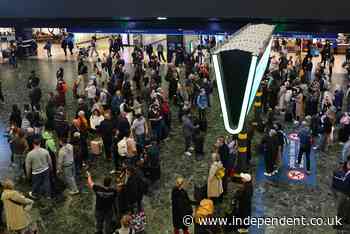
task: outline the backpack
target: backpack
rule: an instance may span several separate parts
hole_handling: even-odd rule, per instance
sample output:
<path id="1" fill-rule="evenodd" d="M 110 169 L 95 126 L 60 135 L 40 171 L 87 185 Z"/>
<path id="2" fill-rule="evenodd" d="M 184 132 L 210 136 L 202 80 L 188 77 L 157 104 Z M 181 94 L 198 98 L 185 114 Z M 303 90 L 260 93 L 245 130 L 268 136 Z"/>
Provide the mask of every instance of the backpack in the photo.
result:
<path id="1" fill-rule="evenodd" d="M 129 154 L 128 153 L 127 138 L 125 137 L 120 141 L 118 142 L 117 147 L 118 153 L 121 157 L 125 157 Z"/>

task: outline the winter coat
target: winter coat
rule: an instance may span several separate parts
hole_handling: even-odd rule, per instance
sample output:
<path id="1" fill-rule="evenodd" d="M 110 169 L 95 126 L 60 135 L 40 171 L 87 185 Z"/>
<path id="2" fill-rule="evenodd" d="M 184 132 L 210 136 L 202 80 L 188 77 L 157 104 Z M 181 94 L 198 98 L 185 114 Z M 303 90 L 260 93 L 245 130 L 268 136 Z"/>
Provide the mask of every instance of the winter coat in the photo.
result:
<path id="1" fill-rule="evenodd" d="M 219 169 L 223 167 L 222 163 L 220 162 L 214 162 L 211 166 L 209 172 L 207 187 L 207 194 L 209 198 L 215 198 L 220 196 L 223 192 L 223 190 L 222 179 L 216 177 L 216 173 L 218 170 Z"/>
<path id="2" fill-rule="evenodd" d="M 173 226 L 178 229 L 182 229 L 186 226 L 183 223 L 183 217 L 187 215 L 192 215 L 193 211 L 192 206 L 191 206 L 193 202 L 190 199 L 187 193 L 184 189 L 178 189 L 176 186 L 172 191 L 171 197 L 172 203 L 172 210 Z"/>
<path id="3" fill-rule="evenodd" d="M 303 119 L 304 115 L 304 100 L 303 95 L 304 94 L 300 93 L 296 96 L 296 116 L 299 117 L 299 121 L 301 119 Z"/>
<path id="4" fill-rule="evenodd" d="M 9 190 L 5 189 L 2 194 L 1 199 L 3 201 L 6 219 L 7 226 L 8 230 L 13 231 L 18 231 L 23 229 L 27 227 L 30 223 L 30 217 L 26 211 L 24 210 L 24 206 L 32 203 L 32 200 L 26 198 L 17 191 L 13 190 Z"/>

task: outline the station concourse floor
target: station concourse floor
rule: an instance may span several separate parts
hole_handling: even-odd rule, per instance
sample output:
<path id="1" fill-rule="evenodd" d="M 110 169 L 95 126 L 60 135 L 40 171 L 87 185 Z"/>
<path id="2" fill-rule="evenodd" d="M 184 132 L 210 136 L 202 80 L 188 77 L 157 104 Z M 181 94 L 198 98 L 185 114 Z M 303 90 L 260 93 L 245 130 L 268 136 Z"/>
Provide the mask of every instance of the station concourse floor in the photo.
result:
<path id="1" fill-rule="evenodd" d="M 172 226 L 170 193 L 177 176 L 182 175 L 189 181 L 187 188 L 191 198 L 192 197 L 194 185 L 206 185 L 210 159 L 210 149 L 215 142 L 217 136 L 226 135 L 223 125 L 221 111 L 217 95 L 215 91 L 212 108 L 208 116 L 209 127 L 205 143 L 205 158 L 201 161 L 197 161 L 192 157 L 188 158 L 183 155 L 183 145 L 182 128 L 176 117 L 177 113 L 173 112 L 174 128 L 170 138 L 163 145 L 161 151 L 161 181 L 153 187 L 151 195 L 144 198 L 145 212 L 147 217 L 146 234 L 172 234 Z M 263 216 L 276 217 L 286 216 L 290 217 L 304 215 L 308 217 L 332 217 L 336 215 L 336 200 L 330 190 L 332 172 L 338 166 L 337 162 L 340 155 L 341 147 L 336 144 L 328 154 L 316 154 L 317 167 L 316 186 L 282 184 L 266 181 L 255 184 L 255 192 L 262 197 L 253 199 L 253 211 L 263 210 Z M 47 98 L 46 93 L 55 88 L 56 80 L 55 74 L 59 67 L 63 67 L 65 71 L 65 78 L 70 88 L 76 76 L 77 63 L 73 57 L 66 59 L 58 49 L 53 51 L 54 56 L 49 60 L 40 51 L 38 58 L 20 60 L 18 68 L 14 69 L 5 64 L 0 64 L 0 76 L 5 97 L 5 104 L 0 105 L 0 179 L 12 176 L 13 170 L 10 166 L 10 155 L 7 140 L 3 135 L 7 127 L 11 106 L 16 103 L 21 107 L 29 101 L 26 82 L 31 70 L 36 70 L 41 80 L 44 103 Z M 86 181 L 81 181 L 80 186 L 82 193 L 72 198 L 67 196 L 65 200 L 38 202 L 33 209 L 33 216 L 38 222 L 41 229 L 41 234 L 73 234 L 77 233 L 88 234 L 94 234 L 93 197 L 86 186 Z M 295 226 L 276 226 L 252 231 L 249 233 L 262 233 L 285 234 L 289 233 L 326 234 L 336 233 L 331 226 Z M 100 181 L 103 175 L 112 168 L 112 164 L 99 157 L 97 164 L 97 168 L 91 172 L 96 180 Z M 336 84 L 344 84 L 345 73 L 341 68 L 343 56 L 337 56 L 333 79 Z M 233 193 L 236 189 L 234 184 L 229 183 L 229 192 L 224 201 L 217 209 L 221 214 L 229 212 L 231 208 L 231 201 Z M 75 108 L 72 93 L 68 91 L 67 102 L 67 110 L 71 120 Z M 18 189 L 24 192 L 30 191 L 30 186 L 19 184 Z M 258 165 L 260 156 L 254 153 L 253 164 Z M 262 136 L 258 135 L 253 141 L 253 146 L 258 144 Z M 165 71 L 166 65 L 162 65 L 162 75 Z"/>

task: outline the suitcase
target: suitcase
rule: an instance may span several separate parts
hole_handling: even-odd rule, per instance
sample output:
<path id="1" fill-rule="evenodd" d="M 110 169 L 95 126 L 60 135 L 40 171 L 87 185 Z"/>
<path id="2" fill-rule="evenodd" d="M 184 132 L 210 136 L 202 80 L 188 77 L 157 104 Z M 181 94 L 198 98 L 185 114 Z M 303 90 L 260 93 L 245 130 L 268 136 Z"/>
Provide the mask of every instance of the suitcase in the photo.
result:
<path id="1" fill-rule="evenodd" d="M 90 142 L 91 152 L 94 155 L 100 155 L 102 154 L 102 150 L 103 142 L 100 140 L 93 140 Z"/>
<path id="2" fill-rule="evenodd" d="M 342 170 L 338 171 L 335 171 L 333 175 L 332 183 L 332 187 L 336 190 L 345 194 L 349 194 L 350 192 L 350 171 L 346 172 L 346 173 Z"/>
<path id="3" fill-rule="evenodd" d="M 2 56 L 5 60 L 5 58 L 9 58 L 11 54 L 12 53 L 8 50 L 3 50 L 2 52 Z"/>

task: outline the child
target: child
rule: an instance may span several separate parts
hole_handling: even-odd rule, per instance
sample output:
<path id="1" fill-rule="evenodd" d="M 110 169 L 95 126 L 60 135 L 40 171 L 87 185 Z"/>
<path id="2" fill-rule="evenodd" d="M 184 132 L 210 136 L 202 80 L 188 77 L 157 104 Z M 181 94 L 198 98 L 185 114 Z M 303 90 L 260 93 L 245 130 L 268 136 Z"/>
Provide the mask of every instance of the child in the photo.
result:
<path id="1" fill-rule="evenodd" d="M 131 219 L 132 218 L 128 215 L 124 215 L 121 220 L 121 228 L 115 231 L 114 234 L 133 234 L 135 233 L 134 230 L 132 230 L 129 224 L 129 223 Z"/>

